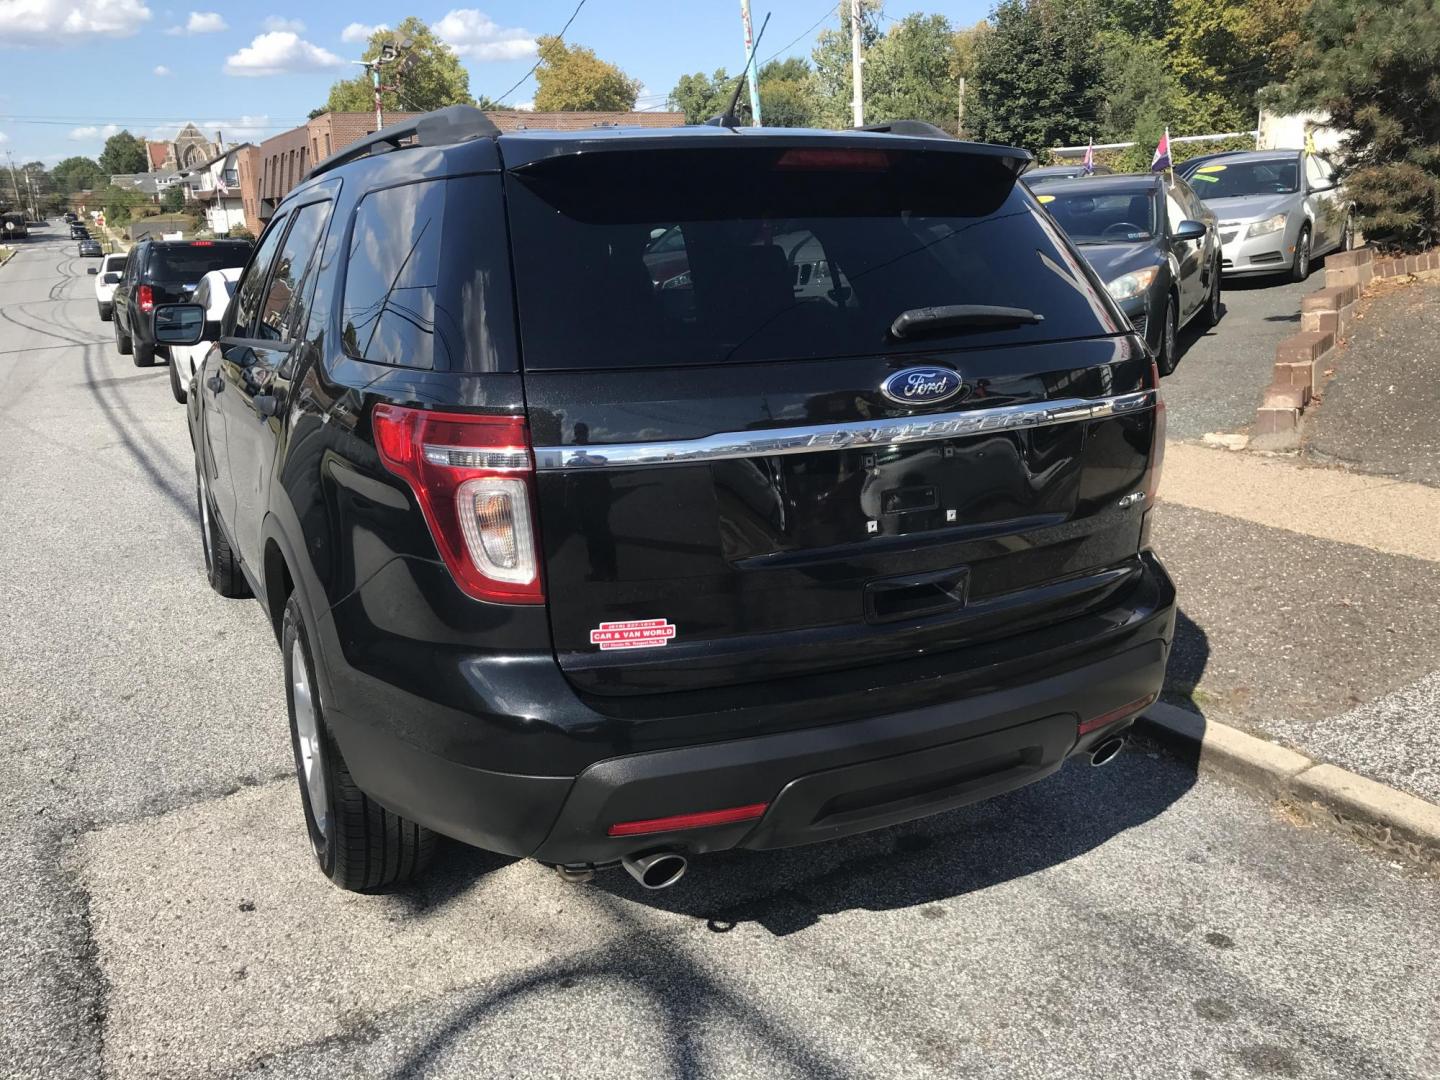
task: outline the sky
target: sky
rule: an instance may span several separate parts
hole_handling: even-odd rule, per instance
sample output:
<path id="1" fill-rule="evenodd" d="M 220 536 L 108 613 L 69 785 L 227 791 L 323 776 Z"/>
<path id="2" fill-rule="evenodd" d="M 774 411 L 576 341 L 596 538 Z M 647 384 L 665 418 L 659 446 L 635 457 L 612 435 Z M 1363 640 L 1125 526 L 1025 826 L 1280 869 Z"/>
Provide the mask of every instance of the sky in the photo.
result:
<path id="1" fill-rule="evenodd" d="M 20 162 L 98 155 L 107 136 L 122 127 L 154 139 L 169 139 L 187 119 L 228 141 L 258 141 L 302 123 L 310 109 L 323 104 L 332 82 L 361 70 L 346 61 L 360 57 L 369 29 L 416 14 L 456 48 L 469 72 L 471 94 L 498 98 L 521 80 L 535 61 L 535 36 L 559 32 L 580 0 L 491 0 L 476 8 L 457 6 L 466 0 L 396 6 L 371 0 L 309 2 L 199 0 L 199 8 L 167 6 L 154 0 L 0 0 L 0 151 Z M 637 108 L 664 109 L 666 95 L 682 73 L 743 68 L 744 48 L 738 0 L 583 0 L 565 39 L 588 47 L 644 83 Z M 758 56 L 808 55 L 820 30 L 838 25 L 835 0 L 751 0 L 756 30 L 768 10 L 770 19 Z M 895 20 L 916 9 L 946 15 L 958 28 L 984 18 L 992 0 L 936 0 L 912 4 L 889 0 L 884 15 Z M 532 101 L 536 84 L 531 76 L 504 99 L 518 106 Z"/>

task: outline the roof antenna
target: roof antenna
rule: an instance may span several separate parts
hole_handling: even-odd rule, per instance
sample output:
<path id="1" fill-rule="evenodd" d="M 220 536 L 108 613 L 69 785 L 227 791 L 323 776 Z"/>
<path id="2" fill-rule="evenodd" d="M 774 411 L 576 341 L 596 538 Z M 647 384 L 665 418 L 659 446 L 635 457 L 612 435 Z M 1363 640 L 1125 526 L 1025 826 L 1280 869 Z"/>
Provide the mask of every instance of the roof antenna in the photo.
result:
<path id="1" fill-rule="evenodd" d="M 767 12 L 765 18 L 752 46 L 746 64 L 736 81 L 734 89 L 723 113 L 706 121 L 705 125 L 734 128 L 739 126 L 739 119 L 736 113 L 739 99 L 750 69 L 754 62 L 771 14 Z"/>

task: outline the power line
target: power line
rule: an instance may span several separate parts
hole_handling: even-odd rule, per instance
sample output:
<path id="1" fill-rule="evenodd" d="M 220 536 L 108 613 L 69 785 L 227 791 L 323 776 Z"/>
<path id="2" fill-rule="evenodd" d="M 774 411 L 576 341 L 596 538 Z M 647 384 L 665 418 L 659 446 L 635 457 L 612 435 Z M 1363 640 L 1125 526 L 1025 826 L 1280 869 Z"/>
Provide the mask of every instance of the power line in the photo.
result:
<path id="1" fill-rule="evenodd" d="M 757 66 L 757 70 L 786 52 L 803 38 L 811 33 L 822 24 L 827 21 L 836 10 L 834 4 L 827 4 L 824 14 L 808 28 L 768 57 Z"/>
<path id="2" fill-rule="evenodd" d="M 503 104 L 508 97 L 531 77 L 544 59 L 543 54 L 539 54 L 535 63 L 517 82 L 495 100 L 499 104 Z M 562 42 L 565 34 L 587 0 L 580 0 L 569 18 L 555 37 L 556 42 Z"/>

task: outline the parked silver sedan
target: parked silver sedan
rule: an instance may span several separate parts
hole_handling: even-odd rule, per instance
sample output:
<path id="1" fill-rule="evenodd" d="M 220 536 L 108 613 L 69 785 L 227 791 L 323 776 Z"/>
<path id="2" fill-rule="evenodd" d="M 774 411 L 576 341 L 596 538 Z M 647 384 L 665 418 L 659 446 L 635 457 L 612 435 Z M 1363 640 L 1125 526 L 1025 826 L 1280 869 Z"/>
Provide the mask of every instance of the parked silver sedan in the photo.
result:
<path id="1" fill-rule="evenodd" d="M 1288 274 L 1292 280 L 1302 281 L 1309 276 L 1313 257 L 1349 248 L 1353 234 L 1350 202 L 1345 196 L 1333 164 L 1325 157 L 1298 150 L 1231 152 L 1190 159 L 1177 169 L 1218 218 L 1225 275 Z"/>

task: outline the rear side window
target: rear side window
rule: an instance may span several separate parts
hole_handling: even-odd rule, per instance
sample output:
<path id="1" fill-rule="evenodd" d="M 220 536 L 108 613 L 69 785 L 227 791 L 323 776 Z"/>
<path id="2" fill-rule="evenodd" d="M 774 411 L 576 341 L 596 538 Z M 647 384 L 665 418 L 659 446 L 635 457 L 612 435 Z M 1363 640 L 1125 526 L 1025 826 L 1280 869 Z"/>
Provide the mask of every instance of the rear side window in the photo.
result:
<path id="1" fill-rule="evenodd" d="M 602 153 L 549 159 L 511 174 L 508 201 L 522 341 L 527 369 L 611 368 L 748 362 L 1088 337 L 1119 332 L 1110 307 L 1053 223 L 1031 203 L 999 161 L 974 155 L 893 150 L 730 148 Z M 888 331 L 899 314 L 918 307 L 976 304 L 1031 308 L 1045 318 L 1040 324 L 964 331 L 899 344 Z"/>
<path id="2" fill-rule="evenodd" d="M 518 371 L 508 245 L 500 178 L 496 175 L 473 175 L 415 183 L 366 193 L 356 208 L 348 247 L 341 308 L 342 344 L 347 355 L 374 363 L 438 371 Z"/>
<path id="3" fill-rule="evenodd" d="M 251 250 L 250 244 L 241 243 L 201 243 L 180 247 L 158 247 L 153 250 L 146 274 L 148 279 L 156 284 L 194 285 L 207 273 L 214 270 L 244 266 Z"/>
<path id="4" fill-rule="evenodd" d="M 327 222 L 331 204 L 327 201 L 302 206 L 292 214 L 292 224 L 279 251 L 253 337 L 268 340 L 280 340 L 289 336 L 304 317 L 302 300 L 307 272 Z"/>

